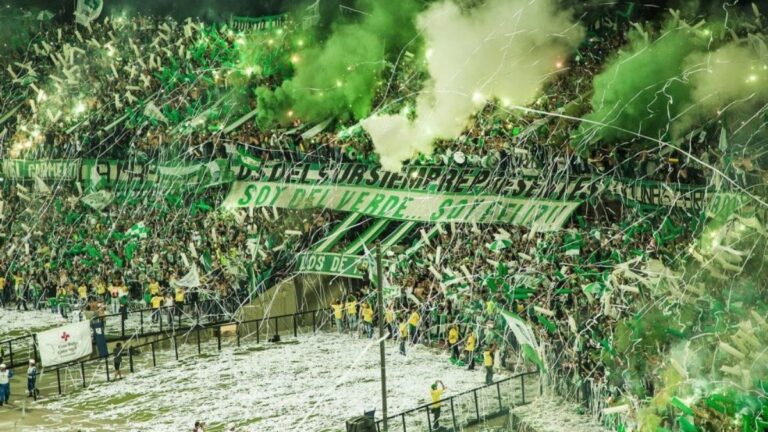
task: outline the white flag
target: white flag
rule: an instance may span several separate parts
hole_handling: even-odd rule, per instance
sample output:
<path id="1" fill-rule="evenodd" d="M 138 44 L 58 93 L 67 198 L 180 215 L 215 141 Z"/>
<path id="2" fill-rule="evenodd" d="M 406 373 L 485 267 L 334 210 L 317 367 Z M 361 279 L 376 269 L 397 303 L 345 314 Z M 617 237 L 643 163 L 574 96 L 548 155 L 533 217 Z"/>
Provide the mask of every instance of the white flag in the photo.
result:
<path id="1" fill-rule="evenodd" d="M 37 334 L 37 339 L 39 347 L 40 358 L 44 366 L 48 367 L 71 362 L 90 355 L 93 351 L 93 347 L 91 341 L 90 321 L 82 321 L 42 332 Z"/>
<path id="2" fill-rule="evenodd" d="M 171 286 L 179 286 L 187 288 L 192 288 L 200 286 L 199 274 L 198 273 L 197 266 L 193 265 L 191 270 L 183 277 L 180 279 L 171 281 Z"/>
<path id="3" fill-rule="evenodd" d="M 112 201 L 114 197 L 114 193 L 104 190 L 106 191 L 101 191 L 92 193 L 81 198 L 81 201 L 86 205 L 94 209 L 95 210 L 100 211 L 107 207 Z"/>
<path id="4" fill-rule="evenodd" d="M 102 11 L 103 5 L 103 0 L 77 0 L 77 5 L 75 13 L 75 17 L 76 23 L 86 26 L 90 25 L 90 23 L 99 17 Z"/>

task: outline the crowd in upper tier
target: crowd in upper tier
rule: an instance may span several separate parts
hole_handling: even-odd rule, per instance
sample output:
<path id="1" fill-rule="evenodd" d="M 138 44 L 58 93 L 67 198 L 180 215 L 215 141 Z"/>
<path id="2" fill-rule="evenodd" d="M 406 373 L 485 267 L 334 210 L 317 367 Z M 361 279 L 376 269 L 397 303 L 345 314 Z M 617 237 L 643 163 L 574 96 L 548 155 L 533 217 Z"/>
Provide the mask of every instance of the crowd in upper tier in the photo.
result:
<path id="1" fill-rule="evenodd" d="M 41 22 L 27 46 L 11 51 L 0 81 L 0 116 L 9 115 L 0 124 L 0 158 L 204 159 L 226 155 L 226 144 L 236 144 L 293 158 L 327 158 L 376 164 L 378 159 L 370 140 L 359 125 L 332 122 L 321 132 L 303 137 L 299 135 L 316 125 L 294 118 L 289 128 L 260 130 L 253 118 L 229 129 L 256 107 L 255 87 L 274 88 L 291 75 L 291 52 L 299 52 L 303 28 L 290 21 L 283 27 L 251 33 L 189 19 L 183 22 L 142 16 L 128 18 L 111 16 L 85 27 Z M 692 131 L 684 152 L 663 148 L 649 148 L 641 142 L 596 146 L 585 154 L 572 137 L 577 123 L 560 117 L 508 110 L 492 103 L 474 116 L 460 138 L 436 142 L 434 155 L 417 157 L 410 162 L 514 167 L 521 154 L 542 167 L 552 162 L 574 174 L 607 174 L 683 183 L 701 183 L 706 179 L 705 167 L 690 156 L 710 165 L 723 163 L 717 140 L 719 124 L 711 121 Z M 626 22 L 605 30 L 585 39 L 569 63 L 545 85 L 541 96 L 530 106 L 535 110 L 574 117 L 587 113 L 592 79 L 626 40 Z M 374 105 L 393 111 L 401 110 L 425 79 L 416 55 L 399 61 L 392 83 L 379 89 Z M 745 183 L 753 182 L 762 172 L 757 161 L 743 154 L 718 167 L 736 172 Z"/>

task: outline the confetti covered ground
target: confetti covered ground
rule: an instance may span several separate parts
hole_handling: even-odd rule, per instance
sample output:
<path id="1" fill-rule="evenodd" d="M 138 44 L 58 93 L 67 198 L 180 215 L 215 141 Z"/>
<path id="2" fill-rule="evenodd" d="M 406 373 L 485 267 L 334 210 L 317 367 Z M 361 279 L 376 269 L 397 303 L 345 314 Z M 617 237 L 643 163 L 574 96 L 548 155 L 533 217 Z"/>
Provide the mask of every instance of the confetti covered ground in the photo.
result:
<path id="1" fill-rule="evenodd" d="M 380 392 L 378 346 L 374 341 L 329 333 L 286 340 L 278 344 L 255 345 L 249 348 L 224 350 L 219 356 L 182 358 L 181 362 L 140 371 L 116 382 L 99 384 L 81 392 L 54 400 L 43 401 L 31 407 L 30 415 L 40 418 L 42 425 L 23 430 L 45 432 L 66 432 L 76 427 L 84 432 L 113 430 L 166 432 L 170 430 L 184 430 L 200 419 L 218 431 L 222 425 L 236 424 L 239 431 L 307 430 L 318 431 L 342 431 L 346 419 L 376 408 Z M 446 396 L 483 385 L 484 374 L 481 368 L 471 371 L 449 364 L 447 355 L 421 346 L 411 349 L 405 357 L 398 354 L 396 345 L 387 343 L 388 376 L 388 401 L 390 413 L 397 413 L 428 402 L 430 384 L 439 378 L 448 388 Z M 425 427 L 426 418 L 408 419 L 416 427 Z M 496 403 L 496 399 L 480 397 L 480 404 Z M 502 379 L 505 375 L 497 374 L 495 379 Z"/>

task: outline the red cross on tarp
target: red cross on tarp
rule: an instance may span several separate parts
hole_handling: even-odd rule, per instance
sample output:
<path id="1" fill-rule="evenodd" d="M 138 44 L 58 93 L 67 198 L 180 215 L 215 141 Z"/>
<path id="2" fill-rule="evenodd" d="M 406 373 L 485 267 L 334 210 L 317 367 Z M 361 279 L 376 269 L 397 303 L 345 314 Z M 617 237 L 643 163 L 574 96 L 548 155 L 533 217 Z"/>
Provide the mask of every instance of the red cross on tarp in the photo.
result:
<path id="1" fill-rule="evenodd" d="M 62 339 L 65 341 L 63 342 L 67 342 L 70 337 L 71 337 L 67 332 L 63 332 L 61 336 L 61 340 Z"/>

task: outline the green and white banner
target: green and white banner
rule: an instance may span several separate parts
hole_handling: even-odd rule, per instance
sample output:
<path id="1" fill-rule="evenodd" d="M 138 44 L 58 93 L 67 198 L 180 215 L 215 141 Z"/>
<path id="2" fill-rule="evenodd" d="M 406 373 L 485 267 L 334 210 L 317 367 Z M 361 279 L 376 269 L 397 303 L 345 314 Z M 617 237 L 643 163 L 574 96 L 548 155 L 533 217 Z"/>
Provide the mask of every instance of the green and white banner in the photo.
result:
<path id="1" fill-rule="evenodd" d="M 2 160 L 2 178 L 12 181 L 22 181 L 38 178 L 51 181 L 77 181 L 86 186 L 110 186 L 121 185 L 132 188 L 154 187 L 158 185 L 167 186 L 201 186 L 231 182 L 233 177 L 226 177 L 231 171 L 228 166 L 228 159 L 219 159 L 208 163 L 174 164 L 165 165 L 154 163 L 141 164 L 130 161 L 98 160 L 86 160 L 73 159 L 69 160 Z"/>
<path id="2" fill-rule="evenodd" d="M 223 204 L 225 208 L 255 207 L 270 206 L 295 209 L 322 208 L 338 211 L 359 213 L 373 217 L 406 221 L 434 222 L 471 222 L 491 224 L 515 224 L 542 231 L 555 231 L 561 227 L 580 203 L 578 202 L 506 197 L 490 195 L 442 194 L 414 191 L 372 189 L 364 187 L 290 184 L 270 182 L 235 182 Z"/>
<path id="3" fill-rule="evenodd" d="M 362 279 L 367 269 L 360 270 L 360 264 L 365 261 L 365 257 L 357 255 L 347 255 L 331 253 L 304 253 L 297 256 L 296 272 L 301 273 L 323 274 L 327 275 L 348 277 L 351 278 Z"/>

